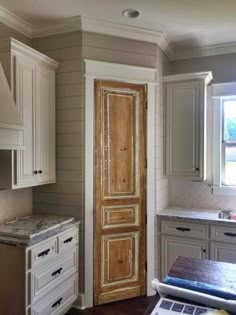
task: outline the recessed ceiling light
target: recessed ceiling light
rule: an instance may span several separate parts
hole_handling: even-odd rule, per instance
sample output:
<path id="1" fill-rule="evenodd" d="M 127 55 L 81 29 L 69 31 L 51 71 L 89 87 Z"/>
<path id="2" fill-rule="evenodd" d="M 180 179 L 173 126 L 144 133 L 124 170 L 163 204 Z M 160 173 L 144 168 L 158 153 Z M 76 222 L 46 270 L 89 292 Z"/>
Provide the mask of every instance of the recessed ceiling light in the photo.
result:
<path id="1" fill-rule="evenodd" d="M 140 16 L 140 12 L 138 10 L 131 8 L 129 8 L 125 10 L 122 12 L 122 15 L 128 18 L 136 18 Z"/>

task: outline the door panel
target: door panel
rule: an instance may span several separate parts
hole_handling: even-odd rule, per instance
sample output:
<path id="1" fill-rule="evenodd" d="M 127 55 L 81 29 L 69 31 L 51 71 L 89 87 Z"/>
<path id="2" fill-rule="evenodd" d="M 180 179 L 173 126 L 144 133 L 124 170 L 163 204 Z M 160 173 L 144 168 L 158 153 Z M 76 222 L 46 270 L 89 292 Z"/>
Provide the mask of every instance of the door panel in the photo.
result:
<path id="1" fill-rule="evenodd" d="M 139 182 L 135 179 L 139 177 L 138 161 L 139 156 L 135 154 L 138 144 L 139 138 L 134 136 L 138 131 L 138 124 L 135 123 L 139 118 L 135 116 L 139 114 L 136 106 L 135 106 L 137 93 L 136 91 L 127 95 L 108 87 L 103 93 L 102 97 L 104 101 L 103 114 L 103 121 L 102 132 L 104 136 L 103 155 L 104 156 L 102 178 L 104 198 L 116 198 L 119 196 L 122 198 L 126 196 L 134 196 L 138 194 Z"/>
<path id="2" fill-rule="evenodd" d="M 38 177 L 38 183 L 47 183 L 55 182 L 55 120 L 55 106 L 54 102 L 55 94 L 55 75 L 54 70 L 47 69 L 42 67 L 37 69 L 37 75 L 38 89 L 39 93 L 37 95 L 38 120 L 37 123 L 38 132 L 37 145 L 37 167 L 39 172 Z"/>
<path id="3" fill-rule="evenodd" d="M 94 263 L 94 303 L 99 304 L 141 295 L 145 293 L 145 196 L 146 174 L 145 164 L 146 156 L 145 142 L 146 136 L 146 103 L 145 86 L 125 83 L 96 80 L 95 85 L 95 206 Z"/>
<path id="4" fill-rule="evenodd" d="M 102 259 L 102 287 L 109 285 L 119 284 L 132 281 L 137 281 L 138 277 L 138 271 L 136 267 L 135 263 L 138 259 L 139 238 L 139 234 L 138 232 L 132 233 L 112 235 L 102 236 L 102 250 L 103 254 Z"/>
<path id="5" fill-rule="evenodd" d="M 29 59 L 21 55 L 14 55 L 13 60 L 13 69 L 15 77 L 16 77 L 15 82 L 17 82 L 14 87 L 14 93 L 18 111 L 23 123 L 24 127 L 24 140 L 25 150 L 18 150 L 16 153 L 16 171 L 14 184 L 15 184 L 14 188 L 33 186 L 35 183 L 35 177 L 34 173 L 35 167 L 35 146 L 34 131 L 33 131 L 35 112 L 35 101 L 34 97 L 35 87 L 35 64 L 29 61 Z"/>
<path id="6" fill-rule="evenodd" d="M 126 205 L 122 206 L 112 206 L 102 207 L 102 228 L 104 229 L 108 228 L 121 227 L 126 227 L 134 225 L 138 226 L 139 224 L 139 205 Z"/>
<path id="7" fill-rule="evenodd" d="M 190 257 L 200 259 L 208 259 L 206 252 L 208 252 L 208 242 L 204 240 L 193 239 L 189 238 L 185 238 L 173 236 L 169 236 L 163 235 L 161 239 L 161 260 L 162 260 L 161 264 L 162 268 L 161 273 L 162 279 L 167 275 L 170 268 L 178 256 Z"/>

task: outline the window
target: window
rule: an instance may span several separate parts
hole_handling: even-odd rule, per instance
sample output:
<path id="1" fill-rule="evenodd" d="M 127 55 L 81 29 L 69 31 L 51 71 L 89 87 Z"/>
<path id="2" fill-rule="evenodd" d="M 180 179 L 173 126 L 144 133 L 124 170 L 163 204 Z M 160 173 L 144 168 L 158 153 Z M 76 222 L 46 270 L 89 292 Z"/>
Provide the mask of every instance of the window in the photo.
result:
<path id="1" fill-rule="evenodd" d="M 223 84 L 216 84 L 212 86 L 213 108 L 213 178 L 213 194 L 232 195 L 236 195 L 236 82 L 231 83 Z"/>
<path id="2" fill-rule="evenodd" d="M 223 126 L 222 131 L 222 184 L 226 186 L 236 186 L 236 99 L 229 100 L 225 99 L 227 100 L 223 100 L 222 109 L 223 110 L 222 115 L 223 120 L 222 125 Z"/>

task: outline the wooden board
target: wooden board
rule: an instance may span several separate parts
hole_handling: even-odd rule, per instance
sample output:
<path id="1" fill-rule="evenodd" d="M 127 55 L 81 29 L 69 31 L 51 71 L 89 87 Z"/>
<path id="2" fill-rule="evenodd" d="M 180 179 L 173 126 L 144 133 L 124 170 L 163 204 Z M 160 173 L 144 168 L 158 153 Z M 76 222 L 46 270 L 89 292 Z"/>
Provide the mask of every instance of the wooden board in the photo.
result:
<path id="1" fill-rule="evenodd" d="M 178 278 L 186 280 L 195 281 L 226 289 L 235 293 L 236 291 L 236 264 L 232 264 L 228 263 L 212 261 L 208 260 L 202 260 L 185 257 L 179 256 L 168 272 L 168 276 L 171 277 Z"/>

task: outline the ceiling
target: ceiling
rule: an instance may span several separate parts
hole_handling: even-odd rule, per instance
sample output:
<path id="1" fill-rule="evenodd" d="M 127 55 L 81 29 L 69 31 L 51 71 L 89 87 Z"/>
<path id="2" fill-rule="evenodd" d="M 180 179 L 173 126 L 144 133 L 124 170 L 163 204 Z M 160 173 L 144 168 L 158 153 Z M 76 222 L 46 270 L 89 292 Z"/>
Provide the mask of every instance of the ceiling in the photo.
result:
<path id="1" fill-rule="evenodd" d="M 236 0 L 229 0 L 225 1 L 219 0 L 117 0 L 19 0 L 0 0 L 1 5 L 33 25 L 39 25 L 51 20 L 57 20 L 70 17 L 81 16 L 105 20 L 117 23 L 150 29 L 164 32 L 173 47 L 197 47 L 222 44 L 231 43 L 236 43 L 236 20 L 235 16 L 236 8 Z M 121 12 L 127 8 L 133 8 L 137 9 L 141 12 L 141 16 L 136 19 L 128 19 L 122 16 Z"/>

